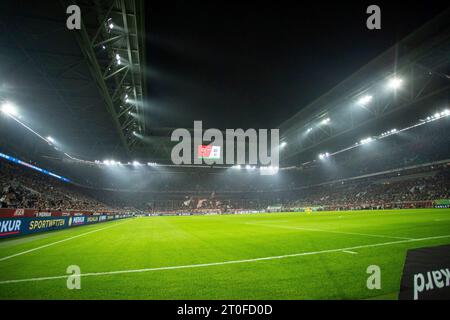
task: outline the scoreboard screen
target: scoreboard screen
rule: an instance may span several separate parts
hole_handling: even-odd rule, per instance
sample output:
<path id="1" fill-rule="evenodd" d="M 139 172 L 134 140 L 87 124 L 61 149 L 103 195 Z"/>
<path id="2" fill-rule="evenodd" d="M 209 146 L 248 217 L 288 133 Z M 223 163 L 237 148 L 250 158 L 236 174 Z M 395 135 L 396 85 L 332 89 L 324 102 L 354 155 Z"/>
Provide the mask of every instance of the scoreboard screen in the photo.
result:
<path id="1" fill-rule="evenodd" d="M 207 159 L 216 160 L 221 158 L 221 148 L 220 146 L 206 145 L 199 145 L 198 148 L 198 158 L 201 159 Z"/>

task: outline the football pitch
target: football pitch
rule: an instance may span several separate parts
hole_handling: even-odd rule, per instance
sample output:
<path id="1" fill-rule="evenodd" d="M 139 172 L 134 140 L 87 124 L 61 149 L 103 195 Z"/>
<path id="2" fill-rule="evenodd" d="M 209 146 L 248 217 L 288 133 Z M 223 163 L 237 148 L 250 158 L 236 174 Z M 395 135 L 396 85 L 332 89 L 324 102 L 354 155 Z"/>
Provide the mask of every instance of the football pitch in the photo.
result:
<path id="1" fill-rule="evenodd" d="M 325 212 L 312 214 L 294 213 L 159 217 L 143 217 L 86 226 L 0 241 L 0 299 L 397 299 L 405 256 L 408 249 L 450 244 L 450 209 L 407 210 Z M 72 265 L 80 266 L 81 274 L 81 289 L 72 291 L 67 288 L 67 268 Z M 381 290 L 369 290 L 366 285 L 368 277 L 367 268 L 372 265 L 380 266 L 381 274 Z"/>

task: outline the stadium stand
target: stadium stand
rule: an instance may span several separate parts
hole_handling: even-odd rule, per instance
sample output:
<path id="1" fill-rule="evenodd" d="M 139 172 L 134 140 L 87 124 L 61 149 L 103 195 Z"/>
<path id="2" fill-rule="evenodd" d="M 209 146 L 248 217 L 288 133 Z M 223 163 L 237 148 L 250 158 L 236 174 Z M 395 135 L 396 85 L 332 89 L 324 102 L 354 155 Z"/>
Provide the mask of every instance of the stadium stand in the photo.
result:
<path id="1" fill-rule="evenodd" d="M 22 166 L 0 159 L 0 181 L 1 187 L 0 208 L 32 208 L 42 210 L 117 210 L 129 212 L 185 212 L 196 213 L 247 210 L 263 211 L 272 206 L 281 206 L 285 210 L 295 210 L 302 207 L 319 207 L 325 209 L 346 209 L 412 207 L 433 206 L 430 201 L 449 198 L 448 146 L 450 137 L 442 132 L 448 132 L 449 120 L 444 119 L 440 122 L 424 126 L 335 155 L 324 161 L 313 161 L 306 165 L 282 170 L 275 176 L 262 176 L 257 173 L 235 170 L 216 171 L 180 170 L 176 172 L 159 168 L 122 168 L 125 179 L 118 179 L 119 175 L 111 175 L 111 168 L 80 164 L 74 165 L 67 171 L 68 166 L 57 162 L 42 164 L 69 175 L 74 183 L 68 184 Z M 28 157 L 13 153 L 22 160 Z"/>
<path id="2" fill-rule="evenodd" d="M 364 178 L 348 180 L 343 180 L 339 182 L 324 184 L 301 190 L 304 192 L 298 192 L 301 197 L 297 200 L 287 203 L 286 207 L 324 206 L 330 209 L 365 209 L 370 208 L 381 209 L 406 206 L 411 207 L 431 206 L 430 201 L 448 198 L 450 193 L 450 173 L 448 164 L 422 167 L 419 168 L 372 176 L 368 178 Z"/>
<path id="3" fill-rule="evenodd" d="M 73 187 L 41 174 L 33 172 L 27 168 L 9 163 L 2 159 L 0 162 L 0 183 L 1 187 L 0 208 L 32 208 L 42 210 L 106 210 L 110 210 L 110 207 L 77 191 Z"/>
<path id="4" fill-rule="evenodd" d="M 224 191 L 193 192 L 189 193 L 164 191 L 164 196 L 150 192 L 133 192 L 106 190 L 97 190 L 64 183 L 43 175 L 33 172 L 26 168 L 0 160 L 1 186 L 0 208 L 32 208 L 42 210 L 83 210 L 102 211 L 106 210 L 172 213 L 180 212 L 201 213 L 211 212 L 220 213 L 243 210 L 262 211 L 273 205 L 280 204 L 284 210 L 290 211 L 306 207 L 320 207 L 320 209 L 346 210 L 365 209 L 379 209 L 405 207 L 431 207 L 433 200 L 450 198 L 450 164 L 445 162 L 432 165 L 418 166 L 408 169 L 402 169 L 379 173 L 297 188 L 257 191 L 249 190 L 243 193 Z"/>

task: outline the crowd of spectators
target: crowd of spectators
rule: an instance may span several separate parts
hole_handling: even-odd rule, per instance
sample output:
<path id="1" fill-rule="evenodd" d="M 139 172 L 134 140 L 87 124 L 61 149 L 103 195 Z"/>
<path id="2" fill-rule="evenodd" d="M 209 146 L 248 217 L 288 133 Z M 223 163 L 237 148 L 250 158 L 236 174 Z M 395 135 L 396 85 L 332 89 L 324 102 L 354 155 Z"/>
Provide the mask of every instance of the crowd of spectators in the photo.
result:
<path id="1" fill-rule="evenodd" d="M 51 210 L 57 211 L 72 210 L 76 210 L 91 211 L 89 210 L 104 211 L 111 210 L 111 208 L 103 203 L 76 191 L 76 187 L 72 186 L 41 173 L 35 172 L 30 169 L 23 166 L 10 163 L 2 159 L 0 162 L 0 208 L 27 208 L 36 209 L 44 211 Z"/>
<path id="2" fill-rule="evenodd" d="M 396 206 L 406 203 L 413 205 L 416 203 L 450 198 L 450 169 L 446 166 L 437 171 L 431 171 L 420 174 L 408 174 L 395 177 L 376 176 L 371 178 L 363 179 L 361 181 L 355 180 L 345 181 L 321 185 L 303 189 L 296 192 L 291 192 L 290 197 L 297 200 L 284 202 L 284 206 L 289 207 L 322 206 L 337 208 L 359 208 L 363 207 L 378 208 L 382 208 Z"/>
<path id="3" fill-rule="evenodd" d="M 450 199 L 450 168 L 448 164 L 428 166 L 376 175 L 357 179 L 350 179 L 300 188 L 257 192 L 213 193 L 209 194 L 184 196 L 174 193 L 170 199 L 167 194 L 165 200 L 156 200 L 148 204 L 147 209 L 151 211 L 168 211 L 191 212 L 214 211 L 224 212 L 236 210 L 265 210 L 272 206 L 277 206 L 286 211 L 309 207 L 315 207 L 337 209 L 385 208 L 400 207 L 416 207 L 431 206 L 434 200 L 445 199 Z"/>
<path id="4" fill-rule="evenodd" d="M 196 179 L 190 177 L 191 185 L 203 184 L 212 188 L 218 182 L 229 187 L 217 191 L 213 189 L 206 190 L 194 188 L 189 191 L 165 189 L 156 191 L 143 189 L 139 191 L 130 190 L 126 191 L 99 189 L 66 183 L 23 166 L 0 159 L 0 208 L 27 208 L 45 211 L 67 211 L 71 210 L 90 211 L 112 211 L 153 213 L 162 211 L 179 212 L 229 212 L 235 210 L 265 210 L 271 206 L 281 206 L 285 211 L 303 207 L 347 208 L 387 208 L 403 203 L 413 203 L 443 199 L 450 199 L 450 165 L 445 162 L 439 164 L 418 166 L 410 169 L 392 170 L 388 173 L 366 175 L 366 176 L 341 179 L 318 184 L 293 183 L 300 175 L 282 173 L 278 176 L 271 177 L 235 173 L 221 176 L 213 182 L 212 175 L 197 175 Z M 255 188 L 245 188 L 246 184 L 252 184 Z M 186 179 L 176 177 L 180 182 Z M 266 183 L 265 188 L 261 187 L 261 183 Z"/>

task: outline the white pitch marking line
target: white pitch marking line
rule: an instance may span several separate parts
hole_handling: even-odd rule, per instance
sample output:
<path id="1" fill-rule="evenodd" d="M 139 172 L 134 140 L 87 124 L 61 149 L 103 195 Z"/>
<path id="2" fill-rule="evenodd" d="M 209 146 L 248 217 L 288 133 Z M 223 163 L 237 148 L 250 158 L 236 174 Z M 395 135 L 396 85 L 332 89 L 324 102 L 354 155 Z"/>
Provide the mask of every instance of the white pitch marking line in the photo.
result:
<path id="1" fill-rule="evenodd" d="M 55 245 L 60 243 L 78 238 L 86 235 L 114 227 L 130 221 L 130 220 L 117 224 L 111 225 L 103 228 L 97 229 L 74 236 L 57 241 L 41 246 L 31 249 L 24 251 L 8 256 L 0 258 L 0 262 L 19 256 L 36 251 L 42 249 Z"/>
<path id="2" fill-rule="evenodd" d="M 450 238 L 450 235 L 449 235 L 403 240 L 380 243 L 356 246 L 352 247 L 325 250 L 310 252 L 306 252 L 275 256 L 263 257 L 250 259 L 236 260 L 199 264 L 185 265 L 161 267 L 150 268 L 130 270 L 123 270 L 104 272 L 79 274 L 81 275 L 78 276 L 83 277 L 109 275 L 135 273 L 139 273 L 155 271 L 172 270 L 180 269 L 197 268 L 215 266 L 234 264 L 238 264 L 287 258 L 294 257 L 313 255 L 346 251 L 350 251 L 359 249 L 385 246 L 398 244 L 433 240 L 446 238 Z M 5 284 L 38 281 L 61 279 L 67 278 L 71 275 L 63 275 L 61 276 L 55 276 L 35 278 L 10 280 L 0 281 L 0 285 Z"/>
<path id="3" fill-rule="evenodd" d="M 348 250 L 344 250 L 341 252 L 352 254 L 359 254 L 357 252 Z"/>
<path id="4" fill-rule="evenodd" d="M 361 233 L 346 232 L 338 231 L 327 230 L 311 228 L 295 227 L 287 226 L 273 225 L 258 223 L 245 223 L 247 224 L 260 226 L 278 228 L 291 229 L 309 231 L 318 232 L 333 233 L 337 234 L 356 235 L 372 237 L 385 238 L 387 238 L 405 240 L 411 240 L 414 238 L 400 237 L 385 235 L 380 235 Z"/>

